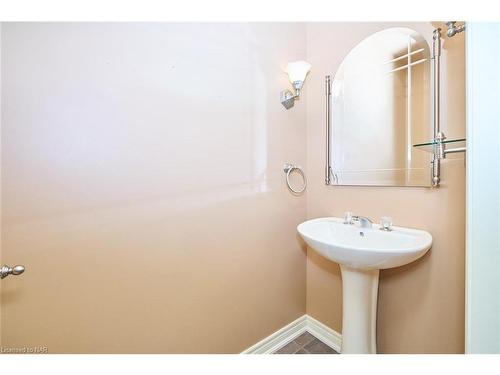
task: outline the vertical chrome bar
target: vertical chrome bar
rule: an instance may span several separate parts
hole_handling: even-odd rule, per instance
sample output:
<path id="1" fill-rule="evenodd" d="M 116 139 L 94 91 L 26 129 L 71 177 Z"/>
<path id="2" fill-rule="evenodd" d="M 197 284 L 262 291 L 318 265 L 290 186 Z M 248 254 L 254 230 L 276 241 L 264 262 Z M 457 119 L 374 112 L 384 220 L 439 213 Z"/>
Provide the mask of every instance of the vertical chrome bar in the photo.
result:
<path id="1" fill-rule="evenodd" d="M 407 114 L 406 123 L 406 163 L 405 180 L 407 185 L 409 185 L 411 176 L 412 154 L 412 59 L 411 61 L 412 53 L 412 38 L 408 37 L 407 44 L 407 101 L 406 116 Z"/>
<path id="2" fill-rule="evenodd" d="M 325 85 L 326 107 L 326 155 L 325 178 L 325 184 L 330 186 L 331 182 L 331 158 L 330 147 L 331 115 L 331 82 L 330 77 L 328 74 L 325 78 Z"/>
<path id="3" fill-rule="evenodd" d="M 433 101 L 433 111 L 434 139 L 436 139 L 438 134 L 440 131 L 440 67 L 441 45 L 441 29 L 439 28 L 434 30 L 433 35 L 433 57 L 432 55 L 433 63 Z"/>
<path id="4" fill-rule="evenodd" d="M 437 187 L 440 182 L 440 161 L 443 148 L 442 141 L 445 138 L 440 129 L 440 68 L 441 46 L 441 28 L 436 28 L 433 33 L 433 54 L 432 58 L 433 60 L 433 141 L 437 143 L 435 144 L 432 162 L 432 186 Z"/>

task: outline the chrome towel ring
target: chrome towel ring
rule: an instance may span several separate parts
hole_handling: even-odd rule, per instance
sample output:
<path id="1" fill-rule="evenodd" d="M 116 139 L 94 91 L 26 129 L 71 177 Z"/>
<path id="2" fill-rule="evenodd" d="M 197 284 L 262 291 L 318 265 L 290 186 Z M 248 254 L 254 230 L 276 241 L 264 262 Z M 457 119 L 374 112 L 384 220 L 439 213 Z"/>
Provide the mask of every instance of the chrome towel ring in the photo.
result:
<path id="1" fill-rule="evenodd" d="M 289 190 L 294 194 L 301 194 L 306 190 L 307 184 L 307 180 L 304 172 L 300 166 L 297 166 L 290 163 L 285 163 L 283 169 L 286 174 L 286 183 Z M 294 171 L 296 171 L 300 173 L 303 179 L 303 186 L 301 189 L 297 190 L 293 189 L 290 183 L 290 174 Z"/>

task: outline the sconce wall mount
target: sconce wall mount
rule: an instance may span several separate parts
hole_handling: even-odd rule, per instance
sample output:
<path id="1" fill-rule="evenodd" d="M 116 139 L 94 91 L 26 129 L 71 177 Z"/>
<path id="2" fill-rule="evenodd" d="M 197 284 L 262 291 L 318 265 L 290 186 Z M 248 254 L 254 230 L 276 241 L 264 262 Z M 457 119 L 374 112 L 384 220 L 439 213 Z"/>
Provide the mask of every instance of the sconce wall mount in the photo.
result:
<path id="1" fill-rule="evenodd" d="M 283 106 L 287 109 L 289 109 L 294 106 L 295 100 L 299 98 L 304 81 L 307 75 L 311 68 L 311 64 L 304 61 L 297 61 L 288 64 L 286 68 L 291 84 L 292 83 L 295 93 L 289 90 L 285 90 L 281 91 L 280 95 L 280 99 Z"/>

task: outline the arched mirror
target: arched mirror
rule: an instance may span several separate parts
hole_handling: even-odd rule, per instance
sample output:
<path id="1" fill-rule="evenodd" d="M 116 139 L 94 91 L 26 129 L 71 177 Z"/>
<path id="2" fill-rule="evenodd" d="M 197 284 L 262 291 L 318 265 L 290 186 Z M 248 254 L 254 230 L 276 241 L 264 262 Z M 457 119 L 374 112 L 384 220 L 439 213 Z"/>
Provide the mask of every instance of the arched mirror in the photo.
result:
<path id="1" fill-rule="evenodd" d="M 430 186 L 431 179 L 430 154 L 414 148 L 412 145 L 432 138 L 430 63 L 430 48 L 425 39 L 416 31 L 406 28 L 389 28 L 369 36 L 352 49 L 343 61 L 331 82 L 329 148 L 332 172 L 331 185 L 411 186 Z"/>

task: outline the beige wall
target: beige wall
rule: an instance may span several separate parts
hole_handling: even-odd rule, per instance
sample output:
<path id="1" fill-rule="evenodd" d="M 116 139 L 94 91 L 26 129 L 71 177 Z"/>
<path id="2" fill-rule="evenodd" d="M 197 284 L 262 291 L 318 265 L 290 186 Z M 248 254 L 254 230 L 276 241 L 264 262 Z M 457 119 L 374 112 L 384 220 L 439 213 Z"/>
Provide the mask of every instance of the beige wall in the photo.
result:
<path id="1" fill-rule="evenodd" d="M 2 263 L 26 265 L 24 276 L 2 280 L 1 346 L 48 346 L 49 352 L 130 353 L 204 353 L 241 351 L 306 312 L 306 257 L 294 226 L 309 217 L 338 216 L 349 210 L 377 219 L 383 215 L 392 216 L 396 224 L 425 229 L 434 234 L 434 247 L 424 258 L 408 266 L 381 272 L 377 339 L 380 352 L 463 352 L 464 236 L 464 165 L 460 154 L 443 163 L 443 185 L 437 190 L 420 188 L 324 187 L 324 75 L 333 74 L 348 51 L 369 34 L 395 24 L 338 24 L 3 24 L 1 37 L 2 113 Z M 307 313 L 341 332 L 342 304 L 341 278 L 338 266 L 307 250 Z M 450 138 L 464 135 L 464 99 L 463 34 L 444 44 L 443 129 Z M 290 85 L 281 67 L 295 59 L 306 59 L 313 64 L 301 101 L 289 112 L 279 104 L 279 91 Z M 285 188 L 281 166 L 286 160 L 307 166 L 309 185 L 307 197 L 292 197 Z M 422 33 L 429 40 L 434 25 L 403 23 Z"/>
<path id="2" fill-rule="evenodd" d="M 438 23 L 405 23 L 399 24 L 377 23 L 313 23 L 307 25 L 307 35 L 308 61 L 314 66 L 306 86 L 308 102 L 307 125 L 308 138 L 307 149 L 309 182 L 307 204 L 307 218 L 327 216 L 343 216 L 344 211 L 352 211 L 377 220 L 382 216 L 391 216 L 397 225 L 426 229 L 433 235 L 434 242 L 431 251 L 421 259 L 409 265 L 381 272 L 379 291 L 378 326 L 378 350 L 382 353 L 462 353 L 464 349 L 464 305 L 465 169 L 462 155 L 451 157 L 442 163 L 442 186 L 438 189 L 417 188 L 329 187 L 324 185 L 325 126 L 324 121 L 324 75 L 333 75 L 347 53 L 360 41 L 374 32 L 393 26 L 406 26 L 418 31 L 431 43 L 432 30 Z M 342 295 L 340 270 L 337 264 L 328 261 L 309 249 L 307 261 L 307 313 L 340 332 L 342 317 Z M 443 78 L 442 129 L 449 138 L 465 136 L 465 110 L 464 35 L 460 34 L 453 39 L 447 39 L 443 47 Z"/>
<path id="3" fill-rule="evenodd" d="M 306 197 L 293 197 L 284 186 L 282 166 L 285 161 L 306 165 L 306 98 L 289 112 L 279 104 L 279 92 L 290 85 L 282 69 L 289 61 L 306 58 L 305 24 L 24 24 L 3 24 L 2 37 L 2 263 L 26 265 L 24 276 L 2 280 L 2 347 L 47 346 L 49 352 L 106 353 L 237 353 L 305 313 L 305 251 L 297 240 L 295 227 L 306 217 Z"/>

